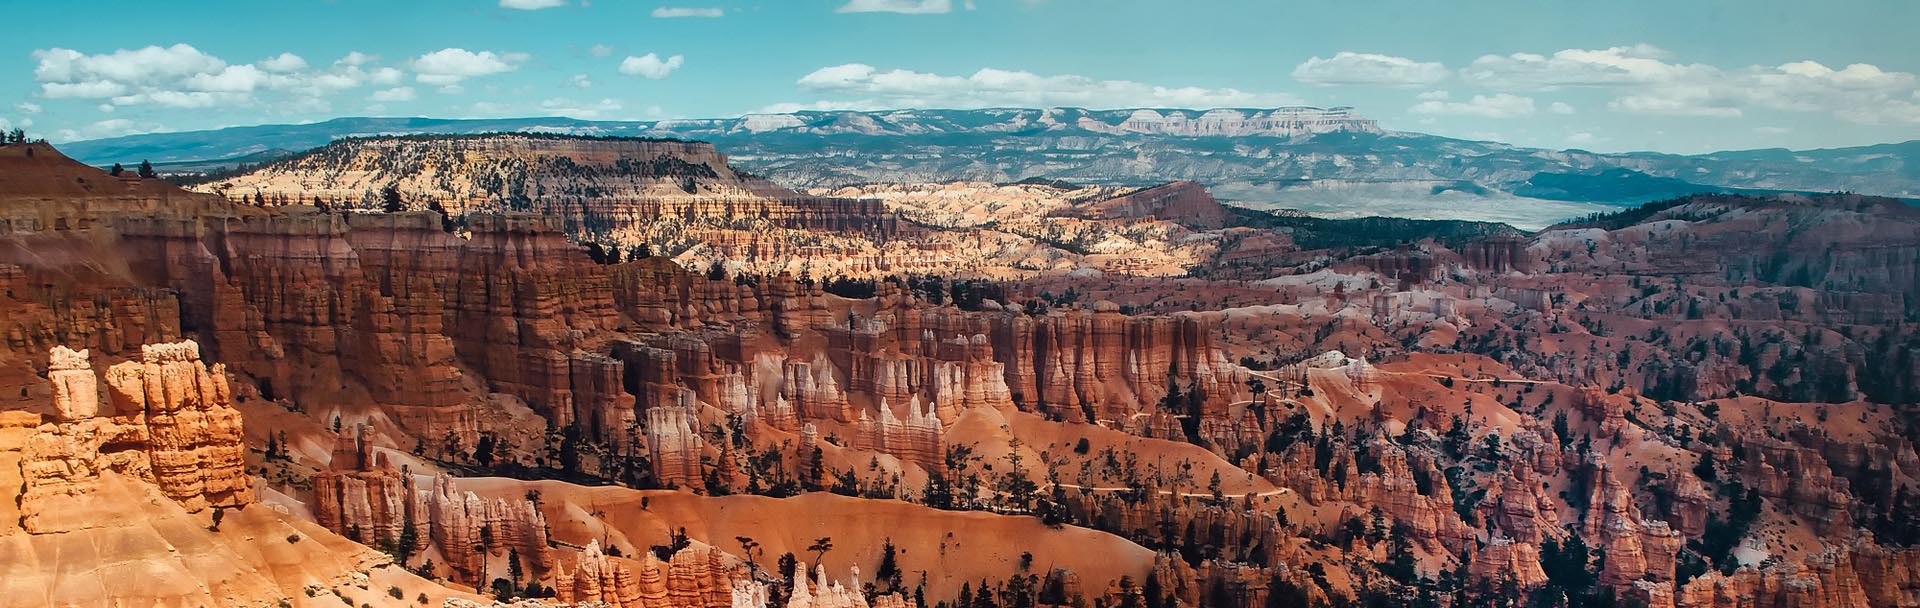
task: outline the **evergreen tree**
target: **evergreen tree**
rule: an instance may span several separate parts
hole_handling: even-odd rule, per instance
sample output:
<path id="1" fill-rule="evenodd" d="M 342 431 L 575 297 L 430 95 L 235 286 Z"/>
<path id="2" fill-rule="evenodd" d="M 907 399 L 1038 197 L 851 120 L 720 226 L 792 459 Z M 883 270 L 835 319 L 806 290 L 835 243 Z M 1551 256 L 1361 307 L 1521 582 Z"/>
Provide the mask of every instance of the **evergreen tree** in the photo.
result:
<path id="1" fill-rule="evenodd" d="M 823 558 L 824 554 L 833 548 L 831 537 L 820 537 L 805 550 L 815 554 L 814 564 L 819 564 Z"/>
<path id="2" fill-rule="evenodd" d="M 381 208 L 383 212 L 390 213 L 397 213 L 403 211 L 404 208 L 401 194 L 396 183 L 389 183 L 381 189 L 380 194 Z"/>
<path id="3" fill-rule="evenodd" d="M 1149 575 L 1145 582 L 1143 591 L 1145 608 L 1171 608 L 1166 602 L 1166 596 L 1158 576 Z"/>
<path id="4" fill-rule="evenodd" d="M 142 178 L 150 179 L 158 177 L 149 161 L 143 160 L 138 169 L 138 175 Z"/>
<path id="5" fill-rule="evenodd" d="M 510 579 L 517 584 L 522 578 L 524 574 L 522 563 L 516 549 L 510 547 L 509 554 L 509 567 Z"/>
<path id="6" fill-rule="evenodd" d="M 125 169 L 123 165 L 119 163 L 115 163 L 109 171 L 110 175 L 118 177 L 124 173 Z"/>
<path id="7" fill-rule="evenodd" d="M 883 553 L 881 561 L 875 572 L 876 581 L 887 583 L 886 591 L 892 592 L 901 590 L 903 586 L 902 574 L 898 567 L 896 560 L 896 547 L 891 541 L 889 536 L 883 542 Z"/>

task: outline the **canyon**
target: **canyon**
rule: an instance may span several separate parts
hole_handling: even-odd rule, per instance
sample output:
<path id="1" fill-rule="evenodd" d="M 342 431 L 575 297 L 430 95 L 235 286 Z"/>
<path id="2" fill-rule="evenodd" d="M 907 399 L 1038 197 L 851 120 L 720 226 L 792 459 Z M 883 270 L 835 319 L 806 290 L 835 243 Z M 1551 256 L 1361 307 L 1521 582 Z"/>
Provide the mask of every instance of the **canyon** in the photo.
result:
<path id="1" fill-rule="evenodd" d="M 1490 222 L 1320 217 L 1224 204 L 1202 182 L 1098 183 L 891 180 L 790 189 L 733 167 L 712 143 L 656 139 L 489 134 L 355 137 L 188 189 L 86 167 L 41 142 L 0 145 L 0 493 L 0 605 L 147 603 L 370 605 L 867 606 L 1641 605 L 1680 608 L 1915 606 L 1920 560 L 1913 408 L 1920 397 L 1920 211 L 1898 200 L 1853 194 L 1691 195 L 1525 231 Z M 1240 134 L 1318 128 L 1299 116 L 1129 114 L 1126 133 Z"/>

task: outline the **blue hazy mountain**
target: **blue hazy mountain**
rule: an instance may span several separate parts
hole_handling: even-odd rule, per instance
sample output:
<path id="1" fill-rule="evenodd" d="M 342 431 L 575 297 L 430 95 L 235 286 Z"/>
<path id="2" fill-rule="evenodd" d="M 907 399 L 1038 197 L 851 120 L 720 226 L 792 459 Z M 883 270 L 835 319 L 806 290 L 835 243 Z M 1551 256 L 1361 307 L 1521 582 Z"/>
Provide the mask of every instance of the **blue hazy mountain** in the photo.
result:
<path id="1" fill-rule="evenodd" d="M 341 118 L 308 124 L 268 125 L 130 136 L 68 143 L 61 148 L 76 158 L 96 165 L 150 161 L 185 171 L 241 162 L 254 164 L 349 136 L 537 131 L 585 135 L 671 137 L 712 141 L 741 168 L 799 187 L 878 182 L 1065 180 L 1080 183 L 1132 185 L 1179 180 L 1201 181 L 1222 196 L 1256 207 L 1289 207 L 1339 215 L 1476 216 L 1476 209 L 1503 210 L 1518 207 L 1547 220 L 1592 210 L 1705 192 L 1847 191 L 1912 199 L 1920 195 L 1920 141 L 1807 151 L 1768 149 L 1690 155 L 1541 149 L 1383 129 L 1345 108 L 1215 109 L 1036 109 L 829 111 L 750 115 L 736 118 L 650 121 L 598 121 L 551 117 L 483 119 Z"/>

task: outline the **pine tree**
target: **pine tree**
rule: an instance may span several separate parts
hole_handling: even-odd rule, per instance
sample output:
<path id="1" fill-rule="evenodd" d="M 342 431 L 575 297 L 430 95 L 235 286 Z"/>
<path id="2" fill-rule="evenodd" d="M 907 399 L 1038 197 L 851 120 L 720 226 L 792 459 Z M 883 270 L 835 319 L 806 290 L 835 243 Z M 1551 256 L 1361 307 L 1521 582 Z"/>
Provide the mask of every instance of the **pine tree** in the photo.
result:
<path id="1" fill-rule="evenodd" d="M 511 581 L 517 584 L 520 582 L 524 574 L 522 563 L 516 549 L 510 548 L 509 553 L 509 573 Z"/>
<path id="2" fill-rule="evenodd" d="M 396 213 L 400 212 L 404 209 L 401 195 L 398 188 L 397 183 L 391 183 L 383 187 L 380 193 L 380 198 L 382 205 L 382 211 L 388 213 Z"/>
<path id="3" fill-rule="evenodd" d="M 888 592 L 898 591 L 903 587 L 902 574 L 898 567 L 896 560 L 896 547 L 891 541 L 889 536 L 883 542 L 883 553 L 881 562 L 875 572 L 876 582 L 886 582 Z"/>
<path id="4" fill-rule="evenodd" d="M 125 169 L 123 165 L 119 163 L 115 163 L 109 171 L 110 175 L 118 177 L 124 173 Z"/>
<path id="5" fill-rule="evenodd" d="M 150 179 L 158 177 L 149 161 L 143 160 L 138 169 L 138 175 L 142 178 Z"/>

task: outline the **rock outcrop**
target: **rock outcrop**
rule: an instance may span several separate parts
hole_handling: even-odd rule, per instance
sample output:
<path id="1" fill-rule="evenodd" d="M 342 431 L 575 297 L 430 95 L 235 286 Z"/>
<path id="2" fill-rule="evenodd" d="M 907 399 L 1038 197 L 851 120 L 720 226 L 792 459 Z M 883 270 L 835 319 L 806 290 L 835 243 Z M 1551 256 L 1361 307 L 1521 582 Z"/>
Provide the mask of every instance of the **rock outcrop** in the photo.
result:
<path id="1" fill-rule="evenodd" d="M 434 510 L 429 508 L 429 494 L 415 487 L 415 477 L 403 468 L 396 470 L 376 448 L 371 427 L 360 425 L 355 432 L 338 436 L 329 468 L 316 472 L 312 478 L 314 498 L 311 507 L 317 521 L 323 526 L 353 540 L 375 546 L 424 550 L 430 535 Z"/>
<path id="2" fill-rule="evenodd" d="M 1582 535 L 1606 558 L 1599 576 L 1600 583 L 1624 588 L 1644 579 L 1656 581 L 1673 581 L 1677 556 L 1686 540 L 1663 521 L 1644 519 L 1629 490 L 1613 473 L 1603 460 L 1596 459 L 1589 464 L 1593 481 L 1589 499 L 1590 510 L 1585 519 Z"/>
<path id="3" fill-rule="evenodd" d="M 271 205 L 313 203 L 342 208 L 376 208 L 381 203 L 374 193 L 393 185 L 414 210 L 434 205 L 454 213 L 526 211 L 557 219 L 587 240 L 618 245 L 613 254 L 624 258 L 630 249 L 641 246 L 685 247 L 679 240 L 689 236 L 722 246 L 700 258 L 734 259 L 746 263 L 779 261 L 783 244 L 803 240 L 803 233 L 854 233 L 882 241 L 907 229 L 877 200 L 803 196 L 758 177 L 735 172 L 709 143 L 637 138 L 583 138 L 527 133 L 437 137 L 376 137 L 347 139 L 201 188 L 241 202 Z"/>
<path id="4" fill-rule="evenodd" d="M 554 586 L 558 600 L 571 604 L 602 605 L 612 608 L 742 608 L 767 606 L 768 597 L 764 585 L 754 581 L 740 568 L 728 565 L 720 551 L 710 548 L 685 548 L 671 556 L 669 561 L 663 562 L 650 551 L 634 560 L 610 557 L 600 549 L 597 541 L 590 541 L 571 567 L 557 570 L 554 575 Z"/>
<path id="5" fill-rule="evenodd" d="M 1067 213 L 1091 219 L 1127 219 L 1150 218 L 1172 221 L 1192 228 L 1205 230 L 1222 228 L 1226 225 L 1229 213 L 1201 184 L 1190 181 L 1180 181 L 1144 189 L 1106 200 L 1081 206 Z"/>
<path id="6" fill-rule="evenodd" d="M 1469 573 L 1478 580 L 1510 582 L 1517 588 L 1530 589 L 1546 583 L 1548 579 L 1541 565 L 1539 546 L 1534 543 L 1517 541 L 1503 536 L 1494 538 L 1474 554 L 1469 566 Z"/>
<path id="7" fill-rule="evenodd" d="M 943 472 L 945 452 L 942 440 L 942 424 L 930 406 L 923 409 L 917 397 L 909 400 L 907 417 L 897 417 L 884 398 L 878 406 L 879 416 L 872 419 L 863 409 L 857 422 L 856 449 L 872 450 L 894 455 L 904 460 L 915 463 L 933 473 Z"/>
<path id="8" fill-rule="evenodd" d="M 254 502 L 253 480 L 244 470 L 241 415 L 233 409 L 225 369 L 219 363 L 210 368 L 200 361 L 197 343 L 185 342 L 142 346 L 143 361 L 119 363 L 106 371 L 106 387 L 114 415 L 99 415 L 99 385 L 87 352 L 56 347 L 50 356 L 53 399 L 61 420 L 40 425 L 23 450 L 20 467 L 25 481 L 20 506 L 23 527 L 34 533 L 59 532 L 103 524 L 92 504 L 102 473 L 111 472 L 152 482 L 162 494 L 192 513 L 211 508 L 238 508 Z"/>
<path id="9" fill-rule="evenodd" d="M 435 478 L 427 499 L 430 526 L 429 537 L 462 580 L 477 582 L 487 553 L 497 554 L 512 550 L 533 567 L 543 569 L 553 565 L 554 553 L 549 542 L 546 519 L 537 506 L 527 500 L 498 498 L 490 500 L 459 490 L 453 478 L 444 474 Z"/>
<path id="10" fill-rule="evenodd" d="M 647 410 L 647 448 L 652 462 L 654 478 L 666 487 L 704 487 L 704 476 L 701 461 L 707 443 L 700 432 L 699 418 L 690 407 L 660 406 Z"/>

